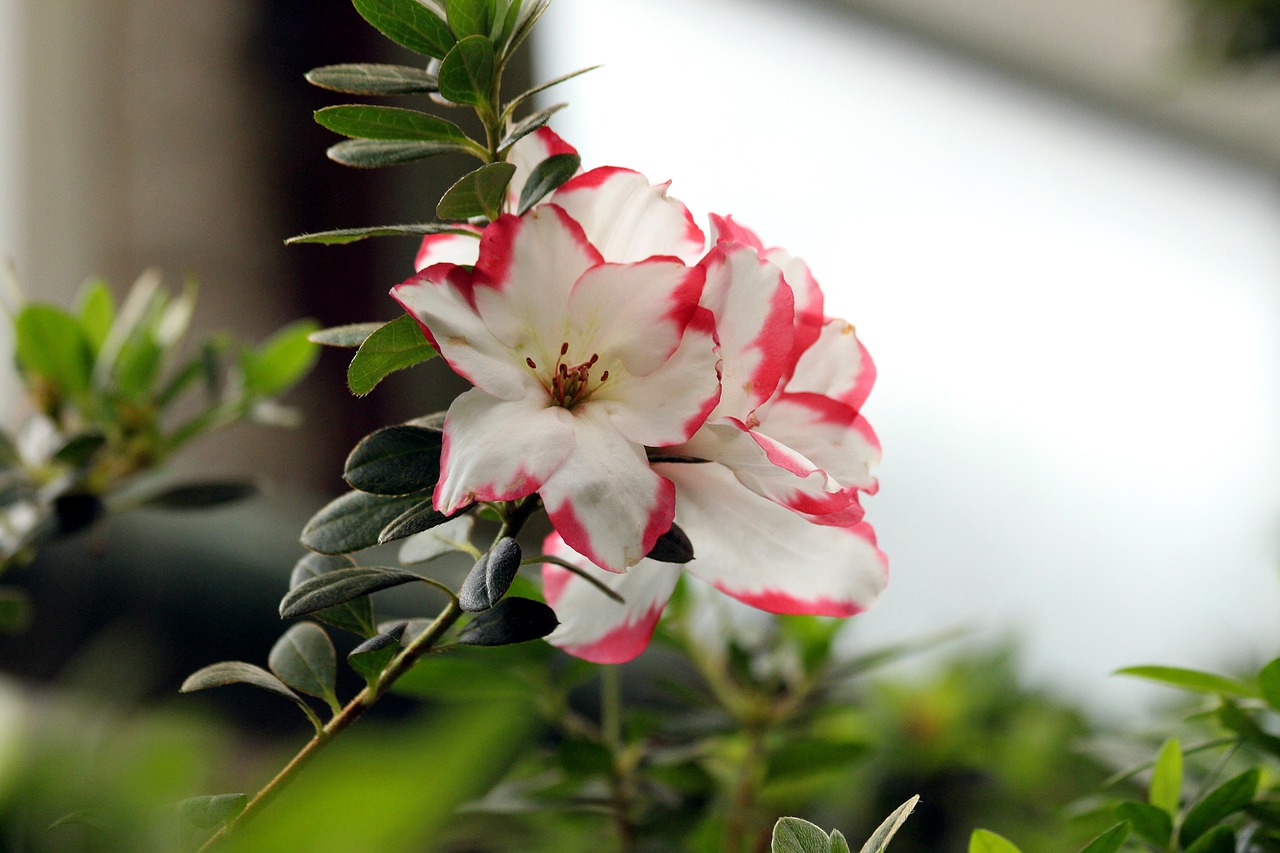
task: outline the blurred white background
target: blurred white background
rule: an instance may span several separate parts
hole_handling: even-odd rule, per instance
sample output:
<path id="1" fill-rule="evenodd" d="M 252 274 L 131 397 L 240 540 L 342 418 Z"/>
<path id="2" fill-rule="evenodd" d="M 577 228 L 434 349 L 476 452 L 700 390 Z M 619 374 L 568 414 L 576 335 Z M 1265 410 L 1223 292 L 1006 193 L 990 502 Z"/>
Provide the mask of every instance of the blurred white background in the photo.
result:
<path id="1" fill-rule="evenodd" d="M 879 365 L 879 381 L 865 411 L 883 442 L 882 492 L 865 503 L 891 561 L 891 587 L 875 610 L 858 619 L 857 643 L 873 645 L 959 624 L 1013 632 L 1026 639 L 1029 674 L 1116 713 L 1160 692 L 1107 673 L 1138 662 L 1223 668 L 1274 655 L 1280 629 L 1280 195 L 1270 174 L 946 55 L 830 8 L 706 0 L 556 0 L 541 31 L 539 80 L 603 61 L 604 67 L 550 93 L 572 104 L 553 123 L 595 165 L 625 165 L 665 181 L 696 213 L 727 212 L 808 260 L 828 293 L 828 311 L 851 319 Z"/>

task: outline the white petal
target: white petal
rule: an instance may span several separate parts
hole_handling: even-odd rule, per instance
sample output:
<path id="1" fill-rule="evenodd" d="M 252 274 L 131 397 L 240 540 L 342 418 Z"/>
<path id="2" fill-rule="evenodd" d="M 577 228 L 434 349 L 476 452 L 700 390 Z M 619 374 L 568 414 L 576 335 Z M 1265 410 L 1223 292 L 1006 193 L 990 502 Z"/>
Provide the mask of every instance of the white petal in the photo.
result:
<path id="1" fill-rule="evenodd" d="M 569 413 L 563 408 L 547 405 L 546 400 L 535 395 L 520 400 L 510 401 L 497 399 L 474 387 L 455 399 L 446 416 L 441 465 L 441 477 L 434 494 L 434 505 L 438 511 L 449 513 L 476 501 L 514 500 L 537 491 L 571 452 L 574 445 L 574 430 Z"/>
<path id="2" fill-rule="evenodd" d="M 685 566 L 688 571 L 747 604 L 776 613 L 850 616 L 873 604 L 887 583 L 887 562 L 865 522 L 846 527 L 816 525 L 742 487 L 725 468 L 714 464 L 663 464 L 657 467 L 678 483 L 678 522 L 693 542 L 696 558 Z"/>
<path id="3" fill-rule="evenodd" d="M 605 572 L 564 545 L 560 537 L 553 533 L 544 544 L 544 553 L 573 563 L 622 596 L 624 603 L 618 603 L 578 575 L 554 564 L 544 564 L 542 571 L 544 596 L 561 624 L 545 639 L 570 654 L 596 663 L 613 664 L 631 660 L 644 650 L 680 576 L 681 568 L 677 565 L 644 560 L 625 573 Z"/>
<path id="4" fill-rule="evenodd" d="M 391 296 L 417 319 L 429 339 L 454 370 L 474 385 L 497 397 L 510 400 L 521 399 L 538 386 L 526 369 L 504 344 L 497 339 L 477 313 L 472 302 L 472 275 L 464 268 L 441 263 L 431 267 L 392 289 Z"/>
<path id="5" fill-rule="evenodd" d="M 568 545 L 603 568 L 620 572 L 644 559 L 659 536 L 668 530 L 674 515 L 674 486 L 650 468 L 643 447 L 625 439 L 610 422 L 607 412 L 587 404 L 571 411 L 575 436 L 571 451 L 539 491 L 553 525 Z"/>
<path id="6" fill-rule="evenodd" d="M 415 261 L 415 270 L 420 272 L 437 263 L 445 263 L 469 266 L 475 264 L 479 254 L 481 228 L 461 225 L 457 227 L 473 229 L 475 236 L 450 233 L 436 234 L 429 234 L 423 237 Z"/>
<path id="7" fill-rule="evenodd" d="M 606 362 L 617 359 L 630 374 L 646 375 L 658 369 L 679 345 L 686 326 L 697 309 L 704 278 L 702 270 L 671 259 L 654 258 L 632 264 L 605 264 L 586 271 L 576 283 L 568 300 L 568 309 L 574 328 L 590 331 L 590 348 Z"/>
<path id="8" fill-rule="evenodd" d="M 840 485 L 870 492 L 876 491 L 876 481 L 868 469 L 879 463 L 881 455 L 879 442 L 867 421 L 855 410 L 830 398 L 815 394 L 785 394 L 773 401 L 757 431 L 793 449 L 820 467 Z"/>
<path id="9" fill-rule="evenodd" d="M 603 385 L 586 405 L 604 409 L 620 433 L 633 442 L 651 447 L 664 447 L 686 441 L 702 426 L 719 399 L 720 388 L 717 355 L 711 314 L 700 308 L 693 321 L 686 328 L 680 345 L 661 367 L 647 375 L 637 376 L 623 372 Z"/>
<path id="10" fill-rule="evenodd" d="M 721 348 L 723 391 L 715 414 L 745 419 L 774 392 L 788 364 L 794 338 L 794 305 L 792 292 L 777 267 L 760 259 L 755 250 L 745 246 L 720 244 L 702 262 L 707 274 L 701 303 L 713 312 Z"/>
<path id="11" fill-rule="evenodd" d="M 582 226 L 589 240 L 610 263 L 634 262 L 654 256 L 669 256 L 692 262 L 701 256 L 705 239 L 686 207 L 678 201 L 667 196 L 668 184 L 652 186 L 644 176 L 629 170 L 612 167 L 602 167 L 587 172 L 569 181 L 552 196 L 551 201 L 565 210 Z"/>
<path id="12" fill-rule="evenodd" d="M 567 307 L 571 291 L 582 274 L 603 261 L 579 228 L 564 212 L 551 205 L 543 205 L 523 217 L 502 216 L 486 229 L 475 271 L 473 294 L 475 308 L 495 337 L 510 351 L 513 363 L 521 364 L 527 356 L 539 364 L 554 364 L 562 342 L 570 340 Z"/>
<path id="13" fill-rule="evenodd" d="M 791 378 L 786 387 L 787 392 L 812 392 L 833 398 L 855 409 L 860 408 L 869 394 L 876 375 L 874 364 L 858 340 L 853 325 L 836 318 L 829 318 L 823 325 L 818 339 L 802 353 Z"/>

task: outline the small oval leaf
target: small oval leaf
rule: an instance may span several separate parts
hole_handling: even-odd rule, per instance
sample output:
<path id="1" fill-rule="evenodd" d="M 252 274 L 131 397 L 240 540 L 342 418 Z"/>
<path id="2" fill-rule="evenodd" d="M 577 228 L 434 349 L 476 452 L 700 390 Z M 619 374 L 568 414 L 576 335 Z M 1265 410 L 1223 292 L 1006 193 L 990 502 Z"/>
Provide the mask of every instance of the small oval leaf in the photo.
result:
<path id="1" fill-rule="evenodd" d="M 522 215 L 577 174 L 581 164 L 581 157 L 576 154 L 556 154 L 544 160 L 535 167 L 526 182 L 521 194 L 517 210 L 518 215 Z"/>
<path id="2" fill-rule="evenodd" d="M 340 569 L 306 580 L 286 594 L 280 605 L 280 614 L 283 619 L 294 618 L 343 603 L 355 598 L 381 590 L 421 580 L 420 576 L 403 570 L 391 568 L 358 566 L 347 569 Z"/>
<path id="3" fill-rule="evenodd" d="M 901 805 L 890 814 L 873 833 L 861 849 L 859 853 L 882 853 L 887 848 L 889 843 L 919 802 L 919 795 L 915 795 Z"/>
<path id="4" fill-rule="evenodd" d="M 477 562 L 465 580 L 458 594 L 459 605 L 463 611 L 476 612 L 488 610 L 501 600 L 510 587 L 520 568 L 522 553 L 518 543 L 513 537 L 502 537 Z"/>
<path id="5" fill-rule="evenodd" d="M 295 690 L 322 699 L 332 706 L 337 704 L 335 692 L 336 668 L 336 652 L 328 634 L 317 623 L 303 622 L 292 626 L 284 633 L 272 648 L 268 658 L 268 667 L 282 681 Z"/>
<path id="6" fill-rule="evenodd" d="M 1164 743 L 1156 760 L 1148 789 L 1148 800 L 1150 804 L 1164 811 L 1172 819 L 1176 818 L 1179 808 L 1183 778 L 1183 757 L 1179 741 L 1174 737 Z"/>
<path id="7" fill-rule="evenodd" d="M 343 165 L 358 168 L 377 168 L 412 162 L 443 154 L 456 153 L 465 154 L 481 159 L 473 145 L 449 142 L 434 142 L 364 139 L 350 139 L 330 146 L 325 153 L 330 159 Z"/>
<path id="8" fill-rule="evenodd" d="M 378 544 L 380 534 L 385 527 L 407 511 L 418 506 L 424 500 L 419 496 L 388 497 L 353 491 L 332 501 L 313 516 L 304 528 L 301 535 L 301 543 L 311 550 L 324 554 L 342 554 L 357 551 Z"/>
<path id="9" fill-rule="evenodd" d="M 385 324 L 383 322 L 371 322 L 350 324 L 322 329 L 312 333 L 308 338 L 313 342 L 321 345 L 342 348 L 358 348 L 374 332 Z"/>
<path id="10" fill-rule="evenodd" d="M 828 853 L 830 846 L 829 834 L 816 825 L 797 817 L 781 817 L 774 825 L 771 846 L 772 853 Z"/>
<path id="11" fill-rule="evenodd" d="M 418 0 L 353 0 L 354 7 L 362 17 L 391 40 L 410 50 L 439 59 L 444 57 L 455 42 L 455 38 L 445 22 Z"/>
<path id="12" fill-rule="evenodd" d="M 552 609 L 541 602 L 517 597 L 507 597 L 474 618 L 458 633 L 457 642 L 464 645 L 489 646 L 498 646 L 525 642 L 545 637 L 555 629 L 558 622 Z"/>
<path id="13" fill-rule="evenodd" d="M 307 81 L 319 87 L 344 93 L 371 96 L 413 94 L 428 94 L 437 91 L 438 85 L 435 75 L 422 68 L 387 64 L 338 64 L 313 69 L 305 75 Z"/>
<path id="14" fill-rule="evenodd" d="M 1162 849 L 1167 848 L 1172 832 L 1172 822 L 1169 815 L 1161 809 L 1148 803 L 1131 801 L 1120 803 L 1115 809 L 1116 817 L 1129 823 L 1134 833 Z"/>
<path id="15" fill-rule="evenodd" d="M 558 103 L 528 116 L 516 124 L 500 142 L 500 148 L 504 150 L 508 149 L 522 138 L 546 125 L 554 114 L 567 107 L 568 103 Z"/>
<path id="16" fill-rule="evenodd" d="M 348 658 L 350 665 L 370 683 L 374 682 L 398 652 L 400 647 L 400 641 L 404 633 L 407 623 L 401 622 L 391 628 L 371 638 L 358 646 L 349 653 Z"/>
<path id="17" fill-rule="evenodd" d="M 986 830 L 978 829 L 970 836 L 969 853 L 1020 853 L 1019 848 L 1007 839 L 993 832 Z"/>
<path id="18" fill-rule="evenodd" d="M 423 500 L 419 497 L 420 503 L 412 507 L 386 525 L 379 535 L 379 544 L 384 544 L 418 534 L 447 523 L 471 511 L 475 505 L 468 505 L 452 515 L 446 515 L 435 510 L 430 500 Z"/>
<path id="19" fill-rule="evenodd" d="M 1190 809 L 1183 822 L 1179 835 L 1179 843 L 1188 848 L 1215 825 L 1249 805 L 1253 799 L 1258 787 L 1261 772 L 1259 767 L 1253 767 L 1227 781 L 1212 791 Z"/>
<path id="20" fill-rule="evenodd" d="M 1163 666 L 1136 666 L 1117 670 L 1115 674 L 1132 676 L 1199 693 L 1219 693 L 1231 696 L 1257 698 L 1260 694 L 1255 686 L 1237 679 L 1191 669 Z"/>
<path id="21" fill-rule="evenodd" d="M 392 373 L 415 365 L 435 357 L 438 353 L 426 337 L 418 323 L 412 316 L 405 314 L 385 324 L 372 334 L 361 344 L 348 369 L 348 386 L 353 393 L 360 396 L 370 393 L 384 378 Z"/>
<path id="22" fill-rule="evenodd" d="M 316 122 L 327 129 L 352 138 L 363 139 L 439 142 L 465 144 L 469 138 L 453 123 L 430 114 L 404 108 L 369 105 L 337 105 L 319 109 L 314 115 Z"/>
<path id="23" fill-rule="evenodd" d="M 466 220 L 477 217 L 483 217 L 492 220 L 499 216 L 506 197 L 507 188 L 515 172 L 515 166 L 509 163 L 500 162 L 486 165 L 464 176 L 449 189 L 441 200 L 436 211 L 438 218 L 446 220 Z"/>
<path id="24" fill-rule="evenodd" d="M 443 97 L 454 103 L 475 106 L 487 105 L 495 72 L 495 56 L 493 46 L 485 36 L 472 35 L 457 42 L 442 60 L 438 74 L 439 91 Z"/>
<path id="25" fill-rule="evenodd" d="M 367 596 L 360 596 L 338 605 L 313 612 L 314 617 L 334 627 L 349 631 L 363 637 L 370 637 L 377 633 L 371 602 Z M 355 562 L 345 555 L 327 555 L 311 553 L 301 558 L 295 565 L 290 578 L 290 589 L 296 588 L 311 578 L 335 571 L 355 567 Z"/>
<path id="26" fill-rule="evenodd" d="M 384 495 L 401 495 L 425 491 L 434 487 L 439 479 L 443 435 L 441 431 L 410 425 L 395 425 L 378 430 L 362 439 L 351 452 L 346 461 L 343 477 L 352 487 L 365 492 Z"/>

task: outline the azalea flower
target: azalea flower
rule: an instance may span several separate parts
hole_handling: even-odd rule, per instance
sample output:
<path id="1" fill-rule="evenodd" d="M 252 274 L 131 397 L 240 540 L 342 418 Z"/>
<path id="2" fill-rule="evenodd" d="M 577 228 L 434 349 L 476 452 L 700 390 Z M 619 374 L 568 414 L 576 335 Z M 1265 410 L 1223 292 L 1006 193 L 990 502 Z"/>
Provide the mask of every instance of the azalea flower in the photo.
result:
<path id="1" fill-rule="evenodd" d="M 645 448 L 677 445 L 692 437 L 720 397 L 711 313 L 698 305 L 705 273 L 672 257 L 648 256 L 615 262 L 596 247 L 579 221 L 557 204 L 545 204 L 522 217 L 504 215 L 484 229 L 474 267 L 437 262 L 392 290 L 393 297 L 412 314 L 451 367 L 475 386 L 457 398 L 446 415 L 440 479 L 434 494 L 435 509 L 448 514 L 476 501 L 512 501 L 537 492 L 562 540 L 600 566 L 618 572 L 641 561 L 674 518 L 674 484 L 649 467 Z"/>
<path id="2" fill-rule="evenodd" d="M 665 454 L 708 460 L 704 464 L 664 463 L 654 466 L 676 484 L 676 520 L 693 542 L 696 558 L 684 566 L 645 560 L 624 574 L 592 576 L 621 596 L 623 604 L 604 597 L 580 576 L 551 563 L 543 566 L 544 595 L 562 623 L 547 640 L 573 654 L 600 663 L 620 663 L 636 656 L 644 649 L 683 570 L 750 606 L 776 613 L 850 616 L 870 606 L 886 584 L 886 561 L 858 501 L 859 492 L 874 493 L 878 485 L 868 471 L 879 459 L 879 442 L 859 411 L 874 380 L 874 368 L 849 323 L 822 315 L 822 293 L 804 263 L 779 250 L 766 250 L 756 235 L 727 218 L 712 217 L 714 246 L 700 264 L 707 274 L 701 302 L 715 317 L 722 358 L 722 394 L 710 417 L 688 442 L 666 449 Z M 590 571 L 590 565 L 561 538 L 553 535 L 544 544 L 544 552 Z"/>

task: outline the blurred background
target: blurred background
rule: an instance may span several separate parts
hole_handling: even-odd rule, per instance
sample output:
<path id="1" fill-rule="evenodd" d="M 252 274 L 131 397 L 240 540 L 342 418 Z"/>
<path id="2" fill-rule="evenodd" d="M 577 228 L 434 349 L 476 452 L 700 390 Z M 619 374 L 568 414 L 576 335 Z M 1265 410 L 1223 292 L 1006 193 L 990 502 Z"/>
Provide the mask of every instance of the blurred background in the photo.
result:
<path id="1" fill-rule="evenodd" d="M 885 448 L 881 493 L 865 502 L 891 563 L 892 582 L 880 605 L 855 621 L 849 643 L 864 647 L 962 625 L 1022 639 L 1022 674 L 1108 718 L 1123 719 L 1159 695 L 1107 675 L 1118 666 L 1152 662 L 1229 669 L 1272 657 L 1280 626 L 1280 74 L 1269 52 L 1277 37 L 1270 6 L 1163 0 L 555 0 L 515 77 L 545 79 L 602 61 L 605 67 L 547 94 L 572 105 L 552 123 L 593 165 L 622 164 L 664 181 L 697 215 L 728 213 L 808 261 L 828 295 L 828 312 L 852 320 L 880 369 L 866 412 Z M 325 160 L 332 136 L 310 122 L 310 111 L 343 98 L 308 87 L 301 74 L 322 63 L 404 60 L 342 0 L 0 0 L 0 253 L 10 254 L 32 299 L 67 302 L 88 274 L 104 274 L 120 291 L 148 265 L 202 282 L 197 323 L 255 338 L 300 315 L 331 324 L 395 317 L 386 289 L 411 273 L 413 241 L 373 240 L 344 247 L 283 247 L 284 237 L 310 230 L 423 219 L 464 164 L 444 159 L 363 174 Z M 116 618 L 148 599 L 157 625 L 183 601 L 191 619 L 209 619 L 227 654 L 264 654 L 302 520 L 339 491 L 344 453 L 372 428 L 443 407 L 458 387 L 437 363 L 394 377 L 362 401 L 345 393 L 343 355 L 330 351 L 296 398 L 307 424 L 296 436 L 244 426 L 182 457 L 189 470 L 256 474 L 268 483 L 263 502 L 194 521 L 113 522 L 107 565 L 131 581 L 111 587 Z M 58 628 L 73 612 L 104 627 L 85 568 L 65 559 L 32 575 L 59 597 Z M 0 646 L 5 669 L 53 675 L 67 660 L 29 642 Z M 14 376 L 0 371 L 0 415 L 10 427 L 22 417 Z M 228 609 L 216 617 L 197 613 L 220 593 Z"/>

